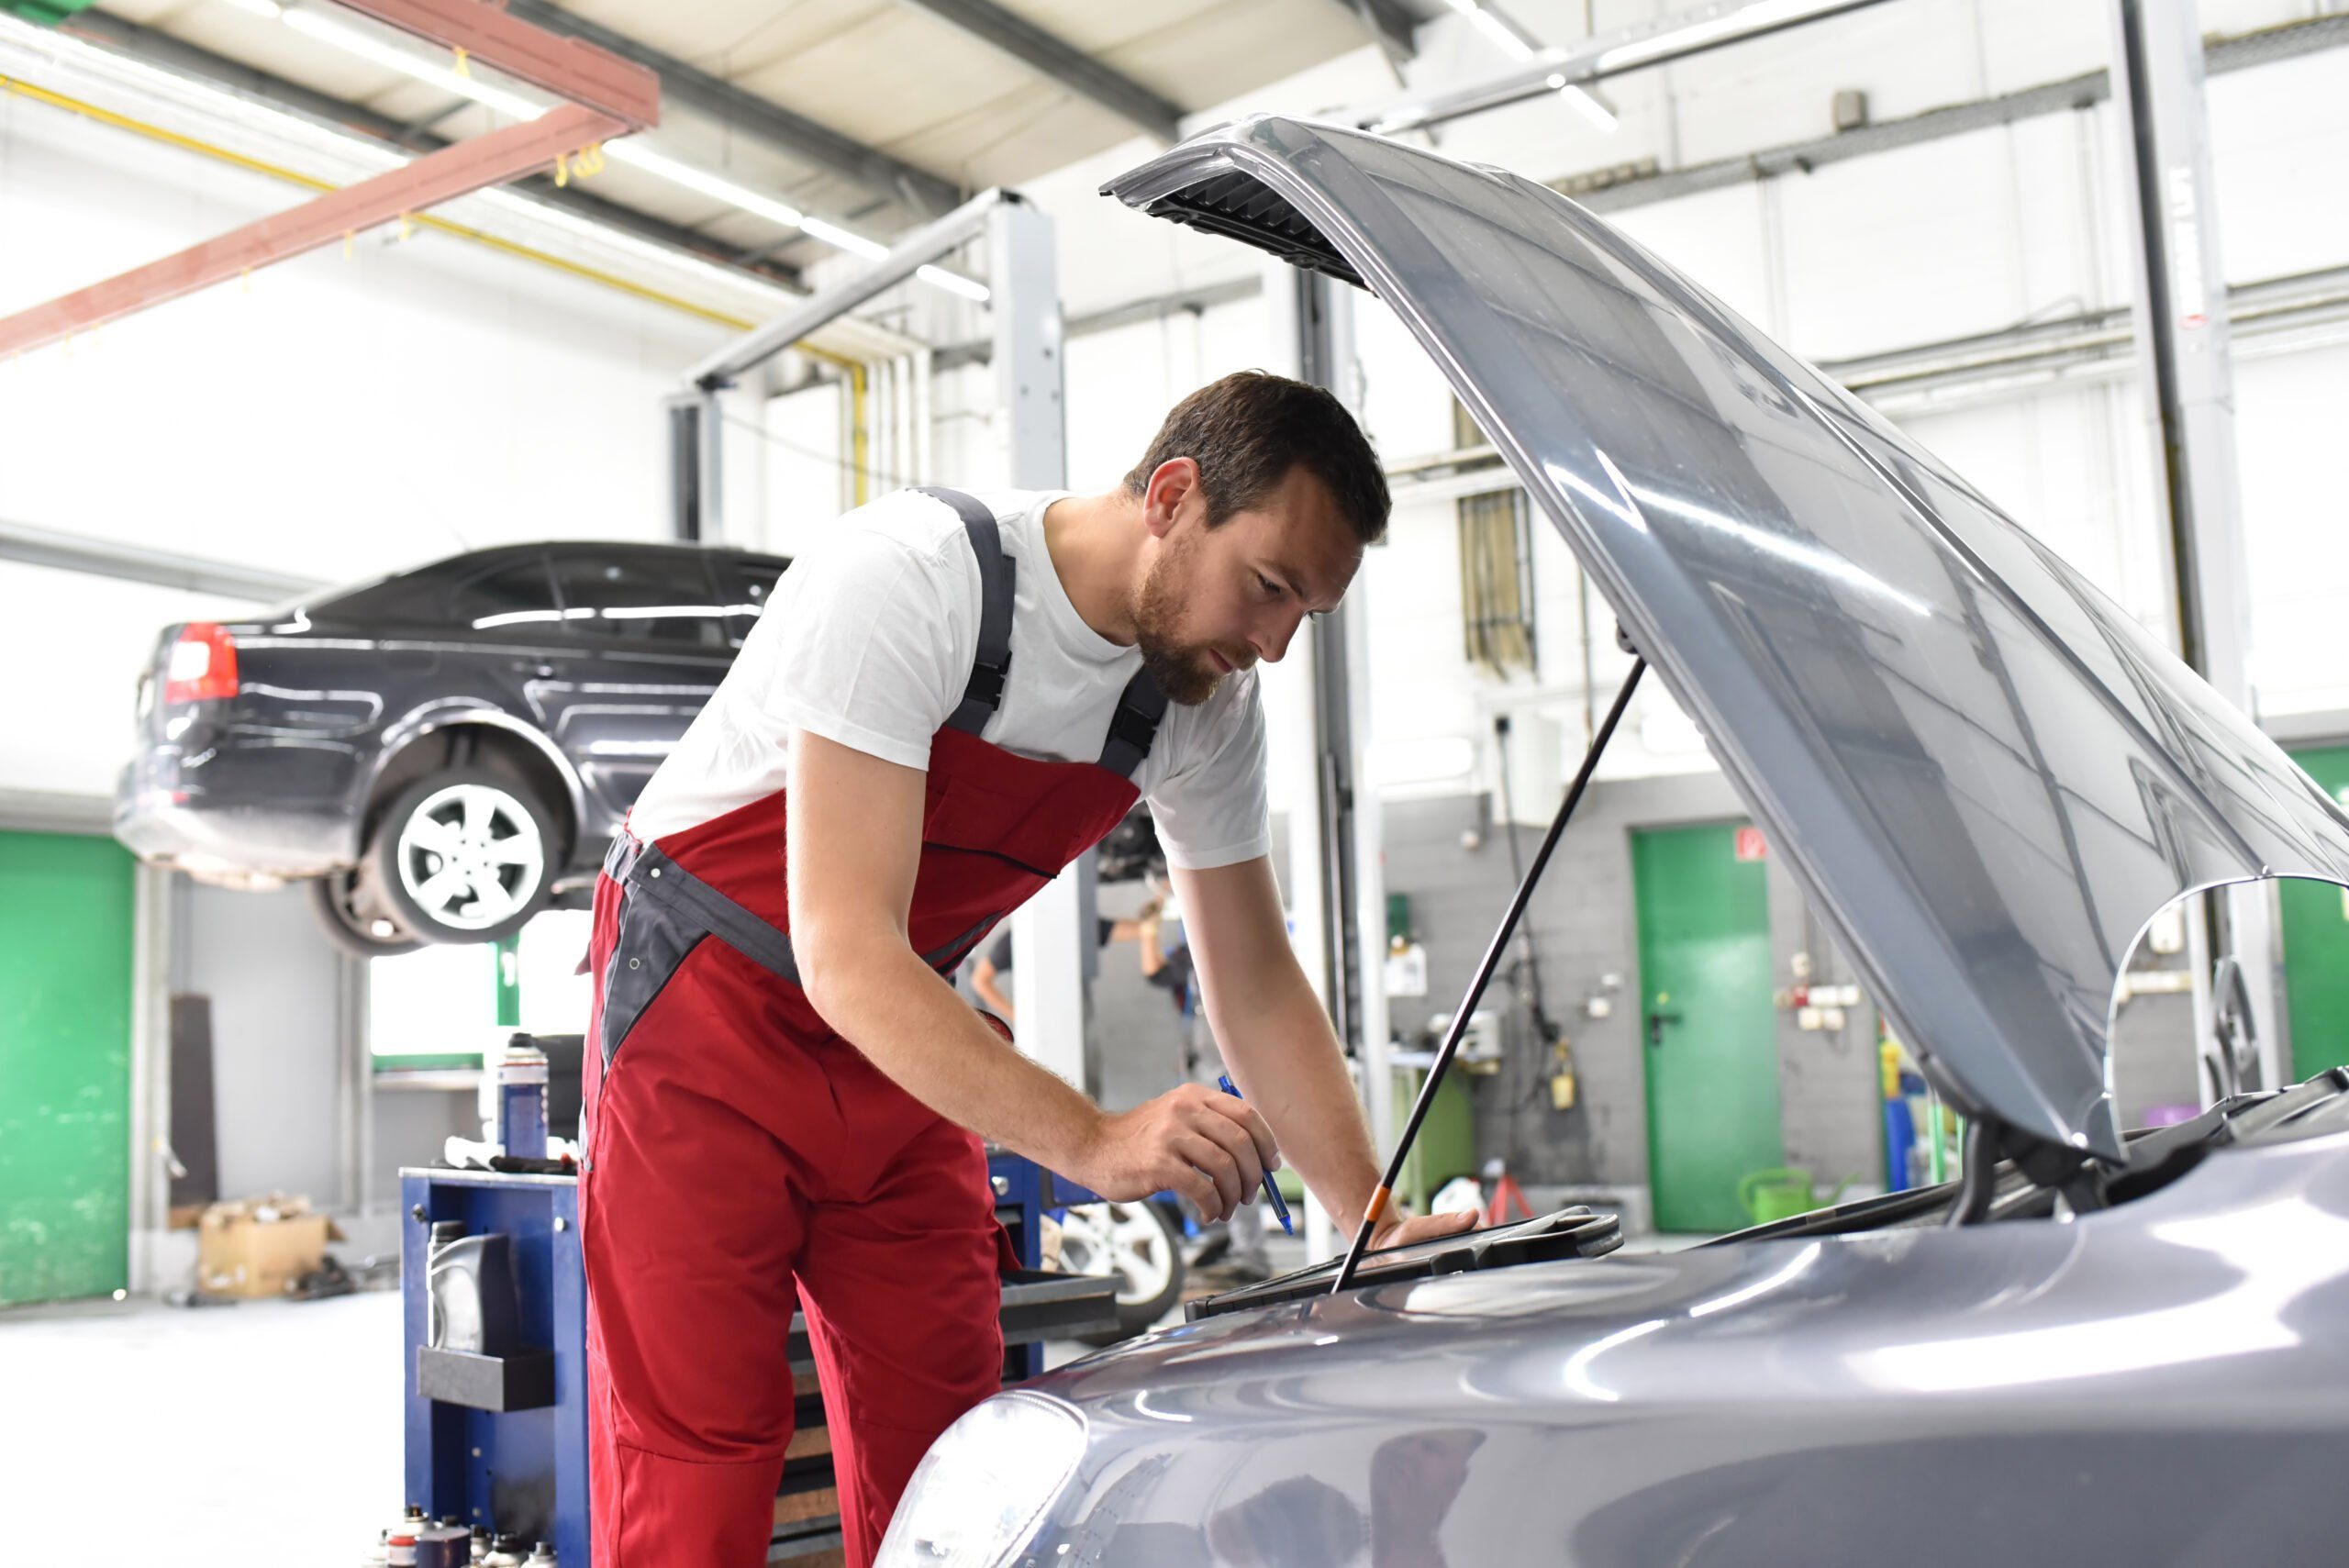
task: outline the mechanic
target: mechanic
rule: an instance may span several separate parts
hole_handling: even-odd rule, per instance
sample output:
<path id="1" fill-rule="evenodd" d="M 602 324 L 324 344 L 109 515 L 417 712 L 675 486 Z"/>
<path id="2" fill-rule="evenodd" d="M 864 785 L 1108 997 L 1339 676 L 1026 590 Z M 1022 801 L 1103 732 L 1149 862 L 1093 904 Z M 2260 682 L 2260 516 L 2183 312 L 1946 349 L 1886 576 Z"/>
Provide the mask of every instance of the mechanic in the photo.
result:
<path id="1" fill-rule="evenodd" d="M 1114 1200 L 1175 1189 L 1217 1219 L 1249 1200 L 1281 1149 L 1330 1214 L 1364 1214 L 1380 1174 L 1337 1040 L 1290 949 L 1271 862 L 1257 661 L 1280 659 L 1307 616 L 1334 606 L 1386 523 L 1389 499 L 1375 455 L 1342 406 L 1315 386 L 1243 372 L 1186 397 L 1122 484 L 1101 494 L 900 492 L 845 516 L 790 570 L 718 690 L 641 795 L 597 883 L 591 953 L 596 985 L 580 1200 L 586 1271 L 594 1555 L 601 1568 L 763 1563 L 794 1409 L 786 1327 L 804 1309 L 825 1399 L 848 1562 L 869 1564 L 914 1465 L 942 1429 L 999 1385 L 999 1271 L 1009 1249 L 996 1221 L 982 1140 L 994 1140 Z M 1149 799 L 1191 928 L 1195 964 L 1244 1102 L 1193 1084 L 1113 1116 L 1021 1054 L 944 978 L 996 922 L 1114 828 L 1140 795 Z M 1466 1216 L 1385 1221 L 1385 1245 L 1464 1229 Z"/>

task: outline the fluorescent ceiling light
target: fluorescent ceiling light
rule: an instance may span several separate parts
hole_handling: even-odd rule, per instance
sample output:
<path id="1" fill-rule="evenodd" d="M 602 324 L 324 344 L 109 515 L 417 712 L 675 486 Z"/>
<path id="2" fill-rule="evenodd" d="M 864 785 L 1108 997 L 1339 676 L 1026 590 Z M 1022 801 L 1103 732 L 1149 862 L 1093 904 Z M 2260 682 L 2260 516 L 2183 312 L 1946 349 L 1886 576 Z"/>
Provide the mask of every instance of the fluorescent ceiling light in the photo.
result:
<path id="1" fill-rule="evenodd" d="M 1451 4 L 1518 63 L 1531 61 L 1540 51 L 1539 42 L 1500 13 L 1478 4 L 1478 0 L 1450 0 Z M 1546 79 L 1546 85 L 1558 93 L 1601 130 L 1611 132 L 1616 128 L 1620 119 L 1613 108 L 1586 86 L 1571 83 L 1564 74 L 1554 73 Z"/>
<path id="2" fill-rule="evenodd" d="M 273 0 L 224 0 L 229 5 L 236 8 L 267 19 L 277 19 L 284 8 Z"/>
<path id="3" fill-rule="evenodd" d="M 306 7 L 283 12 L 280 19 L 291 28 L 380 65 L 521 120 L 534 119 L 544 112 L 544 106 L 518 94 L 481 82 L 469 73 L 460 73 L 452 65 L 429 60 L 374 35 Z"/>
<path id="4" fill-rule="evenodd" d="M 917 277 L 936 286 L 980 304 L 986 304 L 991 298 L 991 291 L 985 284 L 940 267 L 926 264 L 917 269 Z"/>
<path id="5" fill-rule="evenodd" d="M 803 232 L 865 260 L 875 261 L 885 259 L 889 249 L 886 245 L 819 218 L 810 217 L 803 220 L 799 226 Z"/>
<path id="6" fill-rule="evenodd" d="M 295 30 L 401 73 L 523 121 L 545 113 L 545 106 L 411 51 L 379 36 L 305 7 L 278 12 L 273 0 L 226 0 L 250 11 L 264 6 Z M 887 256 L 888 245 L 805 213 L 785 202 L 659 151 L 632 138 L 606 144 L 606 157 L 872 261 Z M 964 298 L 985 304 L 991 296 L 986 285 L 943 268 L 924 265 L 915 274 L 923 281 Z"/>
<path id="7" fill-rule="evenodd" d="M 888 245 L 820 218 L 811 217 L 782 202 L 662 154 L 632 139 L 607 144 L 606 156 L 809 236 L 867 261 L 878 261 L 889 255 Z M 986 285 L 941 267 L 924 265 L 915 275 L 934 286 L 978 303 L 986 303 L 992 295 Z"/>
<path id="8" fill-rule="evenodd" d="M 801 228 L 807 218 L 796 208 L 718 175 L 692 166 L 631 139 L 607 144 L 605 156 L 758 216 L 785 228 Z"/>
<path id="9" fill-rule="evenodd" d="M 1612 132 L 1620 124 L 1619 116 L 1611 105 L 1593 89 L 1580 84 L 1566 83 L 1562 77 L 1553 76 L 1549 80 L 1558 89 L 1562 97 L 1580 112 L 1602 131 Z"/>
<path id="10" fill-rule="evenodd" d="M 1531 45 L 1501 17 L 1489 10 L 1478 6 L 1470 10 L 1468 14 L 1473 23 L 1508 54 L 1513 61 L 1521 62 L 1530 59 L 1535 51 Z"/>

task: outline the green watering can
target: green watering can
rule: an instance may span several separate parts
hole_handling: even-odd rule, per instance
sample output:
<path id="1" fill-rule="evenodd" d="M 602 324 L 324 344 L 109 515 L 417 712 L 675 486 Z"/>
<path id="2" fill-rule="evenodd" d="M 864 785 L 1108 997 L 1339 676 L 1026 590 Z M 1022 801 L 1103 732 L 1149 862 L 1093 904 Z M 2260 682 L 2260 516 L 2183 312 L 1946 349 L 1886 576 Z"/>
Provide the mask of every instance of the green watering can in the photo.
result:
<path id="1" fill-rule="evenodd" d="M 1836 1202 L 1851 1182 L 1846 1177 L 1822 1205 L 1814 1195 L 1812 1173 L 1801 1168 L 1776 1168 L 1747 1173 L 1738 1184 L 1738 1204 L 1757 1226 L 1800 1215 Z"/>

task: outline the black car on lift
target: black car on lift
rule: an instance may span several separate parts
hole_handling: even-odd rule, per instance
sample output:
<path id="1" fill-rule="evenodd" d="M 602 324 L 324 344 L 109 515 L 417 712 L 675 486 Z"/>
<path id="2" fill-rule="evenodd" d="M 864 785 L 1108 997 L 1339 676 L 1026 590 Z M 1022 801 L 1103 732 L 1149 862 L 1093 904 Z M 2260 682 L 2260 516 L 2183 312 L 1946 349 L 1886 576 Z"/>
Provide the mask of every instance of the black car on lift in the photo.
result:
<path id="1" fill-rule="evenodd" d="M 137 751 L 117 790 L 116 836 L 143 860 L 224 885 L 263 888 L 310 878 L 324 925 L 340 944 L 367 956 L 406 951 L 422 940 L 471 943 L 510 935 L 549 903 L 584 898 L 608 840 L 651 773 L 711 695 L 789 561 L 715 547 L 566 541 L 475 550 L 361 586 L 325 591 L 242 621 L 168 626 L 139 685 Z"/>

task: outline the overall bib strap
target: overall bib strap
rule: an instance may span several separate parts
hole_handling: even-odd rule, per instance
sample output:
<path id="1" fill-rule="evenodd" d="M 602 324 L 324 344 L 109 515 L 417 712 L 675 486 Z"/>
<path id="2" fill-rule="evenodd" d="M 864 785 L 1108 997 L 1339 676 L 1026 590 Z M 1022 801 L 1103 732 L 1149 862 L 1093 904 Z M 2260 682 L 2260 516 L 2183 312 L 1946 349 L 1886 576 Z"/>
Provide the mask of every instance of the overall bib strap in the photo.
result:
<path id="1" fill-rule="evenodd" d="M 1124 690 L 1111 719 L 1097 765 L 1130 781 L 1150 751 L 1169 701 L 1146 667 L 1138 671 Z"/>
<path id="2" fill-rule="evenodd" d="M 999 525 L 992 511 L 966 493 L 941 487 L 923 486 L 914 491 L 949 505 L 962 519 L 978 565 L 982 583 L 981 619 L 974 666 L 963 699 L 946 721 L 947 726 L 977 737 L 998 706 L 1007 684 L 1011 656 L 1011 634 L 1016 581 L 1016 561 L 1003 552 Z"/>

